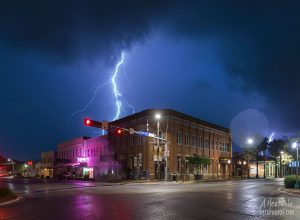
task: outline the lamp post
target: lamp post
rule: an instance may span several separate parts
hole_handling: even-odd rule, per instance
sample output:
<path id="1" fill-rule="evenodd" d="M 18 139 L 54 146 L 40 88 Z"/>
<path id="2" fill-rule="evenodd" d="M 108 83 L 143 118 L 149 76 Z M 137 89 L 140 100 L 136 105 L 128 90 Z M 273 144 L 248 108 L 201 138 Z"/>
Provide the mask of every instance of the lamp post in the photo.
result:
<path id="1" fill-rule="evenodd" d="M 297 152 L 296 150 L 297 154 L 296 153 L 297 157 L 297 161 L 296 172 L 296 182 L 294 187 L 298 189 L 299 188 L 298 175 L 299 160 L 298 157 L 298 148 L 299 146 L 297 142 L 295 142 L 292 144 L 292 148 L 296 148 Z"/>
<path id="2" fill-rule="evenodd" d="M 249 154 L 247 157 L 247 177 L 249 180 L 250 176 L 250 169 L 249 164 L 250 166 L 249 161 Z M 251 146 L 253 143 L 253 139 L 252 138 L 248 138 L 247 140 L 247 144 Z"/>
<path id="3" fill-rule="evenodd" d="M 231 160 L 230 159 L 226 162 L 228 162 L 228 167 L 229 179 L 231 178 Z"/>
<path id="4" fill-rule="evenodd" d="M 13 160 L 9 158 L 6 160 L 9 162 L 11 162 L 12 168 L 12 172 L 14 175 L 14 167 Z"/>
<path id="5" fill-rule="evenodd" d="M 278 171 L 280 171 L 279 175 L 281 179 L 282 177 L 282 159 L 283 151 L 281 151 L 280 154 L 280 168 L 279 166 L 280 170 Z"/>
<path id="6" fill-rule="evenodd" d="M 245 178 L 244 169 L 245 171 L 245 166 L 247 163 L 248 162 L 244 161 L 243 162 L 244 167 L 242 171 L 243 173 L 244 178 Z"/>
<path id="7" fill-rule="evenodd" d="M 266 158 L 265 153 L 266 155 L 266 151 L 265 149 L 263 153 L 264 161 L 264 178 L 266 178 L 266 171 L 265 173 L 266 169 Z"/>
<path id="8" fill-rule="evenodd" d="M 155 139 L 157 140 L 157 178 L 160 179 L 160 171 L 159 156 L 159 146 L 160 142 L 159 144 L 159 139 Z M 156 114 L 155 117 L 157 120 L 157 137 L 159 137 L 159 133 L 160 125 L 159 121 L 161 117 L 161 115 L 160 114 Z"/>

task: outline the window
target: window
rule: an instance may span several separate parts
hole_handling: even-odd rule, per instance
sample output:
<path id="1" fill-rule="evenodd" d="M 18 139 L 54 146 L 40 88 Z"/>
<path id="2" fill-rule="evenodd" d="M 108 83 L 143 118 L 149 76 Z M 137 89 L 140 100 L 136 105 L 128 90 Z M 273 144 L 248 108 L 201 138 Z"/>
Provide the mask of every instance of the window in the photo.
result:
<path id="1" fill-rule="evenodd" d="M 138 137 L 138 144 L 142 144 L 143 138 L 141 135 L 139 136 Z"/>
<path id="2" fill-rule="evenodd" d="M 182 132 L 179 130 L 177 133 L 177 142 L 178 144 L 182 144 Z"/>
<path id="3" fill-rule="evenodd" d="M 134 146 L 134 136 L 132 135 L 130 135 L 130 146 Z"/>
<path id="4" fill-rule="evenodd" d="M 205 139 L 205 148 L 209 148 L 209 140 L 207 139 Z"/>
<path id="5" fill-rule="evenodd" d="M 192 146 L 196 146 L 196 136 L 194 135 L 192 135 Z"/>
<path id="6" fill-rule="evenodd" d="M 78 157 L 78 149 L 76 147 L 76 157 Z"/>
<path id="7" fill-rule="evenodd" d="M 179 156 L 177 156 L 177 171 L 180 172 L 181 168 L 181 157 Z"/>
<path id="8" fill-rule="evenodd" d="M 189 133 L 185 133 L 185 145 L 189 145 L 190 144 L 189 141 Z"/>
<path id="9" fill-rule="evenodd" d="M 90 149 L 88 149 L 87 153 L 88 151 L 88 157 L 90 157 Z"/>
<path id="10" fill-rule="evenodd" d="M 198 137 L 198 146 L 202 148 L 203 148 L 203 138 L 202 137 Z"/>

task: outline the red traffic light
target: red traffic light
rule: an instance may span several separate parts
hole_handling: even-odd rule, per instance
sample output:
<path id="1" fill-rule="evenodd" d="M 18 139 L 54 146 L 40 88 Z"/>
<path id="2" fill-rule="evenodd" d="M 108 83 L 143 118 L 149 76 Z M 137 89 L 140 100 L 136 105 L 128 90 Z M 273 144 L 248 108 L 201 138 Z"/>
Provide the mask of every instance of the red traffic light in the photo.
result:
<path id="1" fill-rule="evenodd" d="M 94 120 L 87 118 L 85 118 L 84 121 L 84 125 L 93 127 L 100 128 L 106 130 L 108 130 L 109 126 L 109 125 L 108 121 L 102 121 L 102 122 Z"/>
<path id="2" fill-rule="evenodd" d="M 121 135 L 123 132 L 124 131 L 120 128 L 117 128 L 116 133 L 117 135 Z"/>
<path id="3" fill-rule="evenodd" d="M 84 119 L 84 124 L 86 125 L 90 125 L 91 123 L 90 119 Z"/>

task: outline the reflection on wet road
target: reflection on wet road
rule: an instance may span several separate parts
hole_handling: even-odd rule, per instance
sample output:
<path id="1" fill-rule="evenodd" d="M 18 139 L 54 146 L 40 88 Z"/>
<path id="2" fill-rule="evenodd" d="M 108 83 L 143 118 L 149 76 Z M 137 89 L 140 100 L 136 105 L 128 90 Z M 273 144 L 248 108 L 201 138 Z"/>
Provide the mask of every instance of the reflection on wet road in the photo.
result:
<path id="1" fill-rule="evenodd" d="M 283 188 L 282 179 L 274 180 L 247 180 L 216 182 L 192 184 L 164 183 L 138 183 L 121 185 L 94 183 L 96 182 L 64 181 L 50 181 L 46 182 L 38 181 L 29 182 L 25 183 L 12 181 L 0 181 L 0 185 L 6 185 L 23 195 L 25 199 L 20 202 L 7 206 L 0 207 L 0 219 L 209 219 L 258 219 L 262 218 L 267 219 L 297 219 L 300 215 L 300 197 L 285 193 L 277 189 Z M 276 203 L 276 207 L 272 206 Z"/>

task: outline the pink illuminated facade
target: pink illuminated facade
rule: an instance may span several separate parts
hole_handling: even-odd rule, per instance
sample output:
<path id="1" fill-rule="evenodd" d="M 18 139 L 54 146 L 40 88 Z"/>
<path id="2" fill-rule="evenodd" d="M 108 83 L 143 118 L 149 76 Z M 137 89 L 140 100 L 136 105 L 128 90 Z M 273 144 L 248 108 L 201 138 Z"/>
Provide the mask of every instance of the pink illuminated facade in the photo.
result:
<path id="1" fill-rule="evenodd" d="M 57 158 L 58 158 L 56 167 L 58 174 L 71 173 L 79 177 L 93 179 L 99 179 L 112 173 L 117 173 L 118 165 L 113 159 L 113 153 L 109 149 L 107 138 L 107 135 L 92 138 L 86 137 L 81 137 L 77 138 L 58 144 Z"/>

